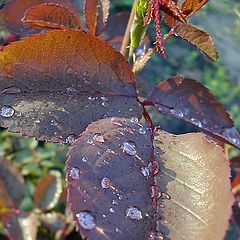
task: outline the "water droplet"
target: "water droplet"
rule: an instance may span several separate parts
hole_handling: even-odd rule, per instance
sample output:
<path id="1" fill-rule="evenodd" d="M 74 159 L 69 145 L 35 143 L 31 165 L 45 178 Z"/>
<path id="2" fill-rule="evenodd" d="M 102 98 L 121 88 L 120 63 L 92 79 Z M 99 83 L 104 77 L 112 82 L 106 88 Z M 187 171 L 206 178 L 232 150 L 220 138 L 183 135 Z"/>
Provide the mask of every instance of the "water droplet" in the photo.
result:
<path id="1" fill-rule="evenodd" d="M 171 113 L 176 116 L 182 118 L 184 115 L 185 114 L 181 111 L 177 109 L 171 109 L 170 112 Z"/>
<path id="2" fill-rule="evenodd" d="M 9 118 L 13 116 L 15 112 L 15 110 L 10 106 L 5 105 L 5 106 L 2 107 L 0 113 L 1 116 L 7 118 Z"/>
<path id="3" fill-rule="evenodd" d="M 88 75 L 88 71 L 86 71 L 82 74 L 85 76 L 87 76 Z"/>
<path id="4" fill-rule="evenodd" d="M 163 204 L 159 204 L 160 209 L 161 208 L 165 208 L 166 206 Z"/>
<path id="5" fill-rule="evenodd" d="M 141 171 L 145 177 L 155 176 L 159 171 L 159 163 L 158 165 L 157 161 L 151 161 L 148 165 L 147 167 L 142 166 L 141 169 Z"/>
<path id="6" fill-rule="evenodd" d="M 136 117 L 132 117 L 130 121 L 134 123 L 138 123 L 139 121 L 140 120 Z"/>
<path id="7" fill-rule="evenodd" d="M 75 180 L 79 180 L 80 178 L 80 170 L 78 168 L 72 167 L 70 170 L 69 175 L 71 178 Z"/>
<path id="8" fill-rule="evenodd" d="M 90 211 L 86 211 L 78 213 L 76 215 L 78 222 L 82 228 L 86 230 L 90 230 L 96 227 L 95 221 L 93 216 L 92 216 Z"/>
<path id="9" fill-rule="evenodd" d="M 141 220 L 143 218 L 142 215 L 142 214 L 138 207 L 129 207 L 126 212 L 126 217 L 127 217 L 133 220 Z"/>
<path id="10" fill-rule="evenodd" d="M 240 145 L 240 135 L 236 128 L 234 127 L 230 127 L 232 128 L 228 128 L 224 130 L 223 135 L 226 139 L 228 139 L 234 143 Z"/>
<path id="11" fill-rule="evenodd" d="M 145 134 L 146 133 L 146 129 L 144 127 L 140 127 L 139 130 L 140 135 L 141 134 Z"/>
<path id="12" fill-rule="evenodd" d="M 106 218 L 106 215 L 104 214 L 101 216 L 104 218 Z"/>
<path id="13" fill-rule="evenodd" d="M 116 232 L 120 232 L 120 229 L 119 228 L 115 228 L 115 230 Z"/>
<path id="14" fill-rule="evenodd" d="M 109 103 L 107 102 L 102 102 L 102 104 L 101 105 L 105 107 L 109 105 Z"/>
<path id="15" fill-rule="evenodd" d="M 112 208 L 111 208 L 108 210 L 112 213 L 114 213 L 114 209 Z"/>
<path id="16" fill-rule="evenodd" d="M 40 123 L 40 119 L 37 119 L 33 121 L 34 123 L 39 124 Z"/>
<path id="17" fill-rule="evenodd" d="M 51 125 L 54 126 L 55 126 L 59 123 L 54 119 L 51 120 Z"/>
<path id="18" fill-rule="evenodd" d="M 22 92 L 20 88 L 13 86 L 11 87 L 9 87 L 2 90 L 2 94 L 10 95 L 13 94 L 18 94 Z"/>
<path id="19" fill-rule="evenodd" d="M 161 194 L 161 198 L 164 199 L 170 200 L 172 198 L 166 193 L 162 192 Z"/>
<path id="20" fill-rule="evenodd" d="M 111 187 L 112 185 L 112 183 L 110 179 L 106 177 L 105 177 L 101 180 L 101 184 L 102 188 L 106 189 L 107 188 Z"/>
<path id="21" fill-rule="evenodd" d="M 68 136 L 65 141 L 67 144 L 71 144 L 71 145 L 75 143 L 76 139 L 75 140 L 75 135 L 72 134 Z"/>
<path id="22" fill-rule="evenodd" d="M 87 141 L 87 145 L 88 144 L 92 145 L 93 144 L 93 140 L 92 139 L 88 139 Z"/>
<path id="23" fill-rule="evenodd" d="M 118 205 L 118 202 L 116 200 L 112 200 L 112 204 L 114 205 Z"/>
<path id="24" fill-rule="evenodd" d="M 105 102 L 109 100 L 108 99 L 106 96 L 102 96 L 101 99 L 101 100 Z"/>
<path id="25" fill-rule="evenodd" d="M 136 145 L 132 142 L 124 142 L 122 146 L 122 150 L 124 154 L 125 153 L 131 156 L 134 156 L 136 153 Z"/>
<path id="26" fill-rule="evenodd" d="M 69 67 L 66 72 L 68 73 L 66 74 L 73 74 L 74 73 L 74 69 L 70 67 Z"/>
<path id="27" fill-rule="evenodd" d="M 95 97 L 89 96 L 86 98 L 90 101 L 95 101 L 97 99 Z"/>
<path id="28" fill-rule="evenodd" d="M 160 233 L 162 232 L 157 231 L 154 231 L 150 232 L 148 236 L 148 240 L 163 240 L 164 239 L 162 234 Z"/>
<path id="29" fill-rule="evenodd" d="M 150 187 L 150 194 L 151 198 L 156 199 L 156 200 L 160 198 L 162 196 L 162 192 L 160 191 L 160 187 L 156 186 L 158 185 L 154 185 Z"/>
<path id="30" fill-rule="evenodd" d="M 198 126 L 200 128 L 204 127 L 203 126 L 202 123 L 198 120 L 194 118 L 191 118 L 190 121 L 194 124 Z"/>
<path id="31" fill-rule="evenodd" d="M 99 143 L 104 143 L 105 141 L 104 137 L 100 134 L 95 134 L 93 138 L 93 140 Z"/>
<path id="32" fill-rule="evenodd" d="M 116 117 L 112 117 L 110 121 L 111 121 L 112 124 L 119 126 L 124 126 L 122 124 L 122 120 L 121 119 Z"/>
<path id="33" fill-rule="evenodd" d="M 83 158 L 82 156 L 82 161 L 85 162 L 89 161 L 88 160 L 88 159 L 85 155 Z"/>

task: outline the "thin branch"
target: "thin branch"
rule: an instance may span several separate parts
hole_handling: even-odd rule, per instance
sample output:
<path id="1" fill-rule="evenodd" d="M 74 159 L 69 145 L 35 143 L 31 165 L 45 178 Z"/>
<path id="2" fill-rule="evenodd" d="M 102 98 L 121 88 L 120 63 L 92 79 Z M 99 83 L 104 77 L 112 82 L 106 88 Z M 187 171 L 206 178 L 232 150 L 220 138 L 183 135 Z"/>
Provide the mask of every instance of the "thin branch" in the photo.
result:
<path id="1" fill-rule="evenodd" d="M 125 32 L 123 41 L 120 52 L 121 52 L 124 57 L 127 58 L 128 58 L 129 53 L 129 49 L 128 49 L 130 42 L 130 33 L 131 29 L 134 19 L 136 11 L 136 7 L 138 3 L 139 0 L 134 0 L 134 2 L 129 19 L 127 27 Z"/>

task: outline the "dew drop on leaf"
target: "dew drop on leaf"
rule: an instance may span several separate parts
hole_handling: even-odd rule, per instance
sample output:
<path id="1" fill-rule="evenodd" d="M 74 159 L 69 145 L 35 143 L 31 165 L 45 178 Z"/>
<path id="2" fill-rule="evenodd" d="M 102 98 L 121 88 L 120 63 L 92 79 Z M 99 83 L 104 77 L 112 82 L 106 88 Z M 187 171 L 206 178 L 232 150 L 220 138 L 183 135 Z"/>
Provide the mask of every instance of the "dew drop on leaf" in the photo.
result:
<path id="1" fill-rule="evenodd" d="M 141 169 L 141 171 L 146 178 L 150 177 L 151 176 L 155 176 L 159 171 L 159 163 L 158 165 L 157 161 L 153 161 L 149 163 L 147 167 L 142 166 Z"/>
<path id="2" fill-rule="evenodd" d="M 146 129 L 144 127 L 140 127 L 139 130 L 140 135 L 141 134 L 145 134 L 146 133 Z"/>
<path id="3" fill-rule="evenodd" d="M 86 230 L 90 230 L 96 227 L 95 221 L 93 216 L 92 215 L 90 211 L 85 211 L 81 212 L 76 214 L 76 215 L 78 222 L 82 228 Z"/>
<path id="4" fill-rule="evenodd" d="M 107 188 L 111 187 L 112 185 L 112 183 L 110 179 L 106 177 L 105 177 L 101 180 L 101 184 L 102 188 L 106 189 Z"/>
<path id="5" fill-rule="evenodd" d="M 20 88 L 13 86 L 11 87 L 9 87 L 2 90 L 2 94 L 9 95 L 14 94 L 18 94 L 22 92 Z"/>
<path id="6" fill-rule="evenodd" d="M 112 117 L 111 119 L 111 123 L 118 126 L 122 126 L 122 124 L 121 120 L 116 117 Z"/>
<path id="7" fill-rule="evenodd" d="M 114 209 L 112 208 L 111 208 L 108 210 L 112 213 L 114 213 Z"/>
<path id="8" fill-rule="evenodd" d="M 170 200 L 172 198 L 166 193 L 162 192 L 161 194 L 161 198 L 164 199 Z"/>
<path id="9" fill-rule="evenodd" d="M 231 139 L 231 141 L 238 145 L 240 145 L 240 135 L 236 128 L 234 127 L 230 127 L 232 128 L 228 128 L 223 132 L 223 136 L 229 139 Z"/>
<path id="10" fill-rule="evenodd" d="M 134 220 L 140 220 L 144 217 L 142 217 L 142 212 L 138 209 L 140 208 L 134 207 L 129 207 L 126 212 L 126 217 L 131 219 Z"/>
<path id="11" fill-rule="evenodd" d="M 134 143 L 130 142 L 124 142 L 122 146 L 122 150 L 124 154 L 125 153 L 131 156 L 134 156 L 136 153 L 136 145 Z"/>
<path id="12" fill-rule="evenodd" d="M 75 140 L 75 135 L 72 134 L 68 136 L 65 141 L 66 143 L 71 145 L 74 144 L 74 143 L 76 139 Z"/>
<path id="13" fill-rule="evenodd" d="M 88 159 L 85 155 L 83 158 L 82 156 L 82 161 L 85 162 L 89 161 L 88 160 Z"/>
<path id="14" fill-rule="evenodd" d="M 99 143 L 104 143 L 105 141 L 104 137 L 100 134 L 95 134 L 93 138 L 93 140 Z"/>
<path id="15" fill-rule="evenodd" d="M 139 121 L 137 117 L 132 117 L 131 120 L 131 122 L 136 123 L 140 122 Z"/>
<path id="16" fill-rule="evenodd" d="M 156 185 L 154 185 L 150 187 L 150 194 L 151 198 L 158 199 L 162 196 L 162 192 L 161 192 L 159 187 Z"/>
<path id="17" fill-rule="evenodd" d="M 10 106 L 5 105 L 5 106 L 2 107 L 0 113 L 1 116 L 7 118 L 9 118 L 13 116 L 15 112 L 15 110 Z"/>
<path id="18" fill-rule="evenodd" d="M 81 179 L 80 178 L 80 172 L 78 168 L 73 167 L 73 168 L 70 169 L 69 175 L 72 179 L 77 180 Z"/>
<path id="19" fill-rule="evenodd" d="M 163 240 L 164 239 L 161 233 L 162 232 L 157 231 L 153 231 L 149 233 L 148 238 L 147 240 Z"/>
<path id="20" fill-rule="evenodd" d="M 170 112 L 171 113 L 175 115 L 180 118 L 182 118 L 184 115 L 185 114 L 181 111 L 177 109 L 171 109 Z"/>

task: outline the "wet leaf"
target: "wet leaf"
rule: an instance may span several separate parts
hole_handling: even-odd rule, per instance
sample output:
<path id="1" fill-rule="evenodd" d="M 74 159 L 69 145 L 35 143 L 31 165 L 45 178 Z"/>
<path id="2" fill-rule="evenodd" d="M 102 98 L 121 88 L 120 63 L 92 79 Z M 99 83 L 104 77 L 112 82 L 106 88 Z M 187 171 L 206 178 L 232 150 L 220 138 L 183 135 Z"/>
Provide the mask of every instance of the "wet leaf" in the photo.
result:
<path id="1" fill-rule="evenodd" d="M 185 0 L 185 2 L 183 3 L 181 8 L 183 12 L 183 14 L 188 15 L 186 16 L 192 15 L 196 12 L 208 2 L 208 0 Z"/>
<path id="2" fill-rule="evenodd" d="M 34 201 L 37 206 L 44 211 L 52 209 L 58 202 L 59 199 L 62 192 L 61 174 L 58 172 L 52 172 L 51 174 L 43 176 L 38 182 L 35 189 L 34 196 Z"/>
<path id="3" fill-rule="evenodd" d="M 80 31 L 71 30 L 55 31 L 45 34 L 35 35 L 31 38 L 27 38 L 6 47 L 0 53 L 0 125 L 14 132 L 21 132 L 22 135 L 33 136 L 40 140 L 49 140 L 55 142 L 74 144 L 74 137 L 79 135 L 86 127 L 90 123 L 98 119 L 115 116 L 140 117 L 143 112 L 136 98 L 135 79 L 128 63 L 123 57 L 110 46 L 91 35 Z"/>
<path id="4" fill-rule="evenodd" d="M 61 5 L 60 4 L 44 3 L 30 8 L 26 11 L 22 20 L 25 23 L 29 24 L 34 27 L 59 29 L 63 29 L 67 28 L 71 29 L 78 29 L 81 27 L 80 20 L 80 16 L 78 16 L 68 8 Z"/>
<path id="5" fill-rule="evenodd" d="M 0 184 L 4 186 L 1 187 L 2 195 L 1 193 L 1 199 L 0 201 L 2 201 L 4 196 L 8 199 L 7 194 L 10 198 L 13 203 L 15 207 L 19 206 L 24 196 L 24 180 L 23 178 L 13 163 L 4 159 L 0 158 Z"/>
<path id="6" fill-rule="evenodd" d="M 212 61 L 216 61 L 219 57 L 214 43 L 210 35 L 204 31 L 191 24 L 187 23 L 188 24 L 183 23 L 179 23 L 174 27 L 174 31 L 176 35 L 182 38 L 196 47 L 203 53 Z"/>
<path id="7" fill-rule="evenodd" d="M 107 22 L 108 17 L 109 13 L 109 9 L 110 5 L 109 0 L 86 0 L 85 3 L 85 13 L 86 23 L 88 27 L 90 33 L 97 36 L 103 31 Z"/>
<path id="8" fill-rule="evenodd" d="M 81 234 L 89 239 L 96 239 L 100 240 L 105 239 L 117 240 L 126 239 L 146 239 L 149 231 L 156 227 L 153 218 L 153 210 L 152 203 L 149 193 L 149 186 L 154 182 L 152 178 L 146 179 L 143 174 L 142 169 L 149 170 L 147 167 L 152 155 L 152 145 L 150 132 L 147 127 L 140 124 L 134 119 L 112 118 L 97 121 L 89 125 L 87 129 L 77 140 L 75 144 L 71 149 L 68 155 L 67 166 L 68 189 L 69 193 L 68 199 L 73 215 Z"/>
<path id="9" fill-rule="evenodd" d="M 165 114 L 168 114 L 188 122 L 211 134 L 232 145 L 240 148 L 240 134 L 234 126 L 234 124 L 228 113 L 224 108 L 209 91 L 207 88 L 194 80 L 176 76 L 177 77 L 170 78 L 160 84 L 153 90 L 148 99 L 153 104 L 157 107 L 159 111 Z"/>
<path id="10" fill-rule="evenodd" d="M 38 221 L 36 215 L 33 213 L 22 212 L 19 214 L 8 214 L 4 216 L 3 217 L 3 222 L 6 229 L 7 229 L 10 240 L 25 240 L 27 239 L 36 240 L 37 234 Z"/>
<path id="11" fill-rule="evenodd" d="M 164 237 L 172 239 L 204 240 L 207 239 L 216 240 L 223 239 L 227 230 L 231 213 L 231 206 L 233 202 L 233 197 L 231 193 L 230 179 L 230 170 L 228 161 L 223 153 L 223 149 L 214 142 L 208 140 L 204 134 L 200 133 L 193 133 L 176 136 L 159 130 L 156 136 L 155 140 L 157 156 L 160 166 L 160 171 L 156 178 L 156 182 L 163 193 L 158 203 L 158 211 L 161 219 L 158 226 Z"/>
<path id="12" fill-rule="evenodd" d="M 5 6 L 4 7 L 0 12 L 0 21 L 2 25 L 3 25 L 12 32 L 20 35 L 23 36 L 29 35 L 33 33 L 40 32 L 40 30 L 35 30 L 37 29 L 24 24 L 21 20 L 24 16 L 25 12 L 30 8 L 34 6 L 38 5 L 42 3 L 49 3 L 60 4 L 67 7 L 72 10 L 75 14 L 79 14 L 80 6 L 79 1 L 75 0 L 13 0 Z"/>

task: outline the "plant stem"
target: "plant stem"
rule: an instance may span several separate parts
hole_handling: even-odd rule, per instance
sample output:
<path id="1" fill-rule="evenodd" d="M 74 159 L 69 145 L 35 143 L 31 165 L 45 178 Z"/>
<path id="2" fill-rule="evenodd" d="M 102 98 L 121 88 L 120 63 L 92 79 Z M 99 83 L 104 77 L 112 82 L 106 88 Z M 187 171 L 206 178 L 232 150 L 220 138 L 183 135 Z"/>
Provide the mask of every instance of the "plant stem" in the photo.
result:
<path id="1" fill-rule="evenodd" d="M 125 32 L 123 41 L 120 52 L 121 52 L 123 56 L 127 59 L 129 55 L 129 51 L 128 47 L 130 43 L 130 33 L 131 29 L 134 19 L 136 11 L 136 7 L 138 3 L 139 0 L 134 0 L 134 2 L 131 12 L 128 22 L 128 24 Z"/>

